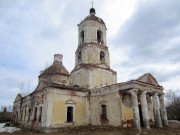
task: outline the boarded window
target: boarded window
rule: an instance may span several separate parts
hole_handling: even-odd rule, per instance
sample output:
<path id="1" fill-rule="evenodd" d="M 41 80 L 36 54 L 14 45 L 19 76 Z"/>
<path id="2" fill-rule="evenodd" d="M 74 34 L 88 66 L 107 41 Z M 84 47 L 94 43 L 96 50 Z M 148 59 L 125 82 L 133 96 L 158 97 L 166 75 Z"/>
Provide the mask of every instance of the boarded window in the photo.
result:
<path id="1" fill-rule="evenodd" d="M 42 107 L 40 107 L 39 112 L 39 122 L 41 122 L 42 116 Z"/>
<path id="2" fill-rule="evenodd" d="M 73 107 L 67 107 L 67 122 L 73 122 Z"/>
<path id="3" fill-rule="evenodd" d="M 38 120 L 37 119 L 37 106 L 35 109 L 34 117 L 34 121 Z"/>
<path id="4" fill-rule="evenodd" d="M 105 62 L 105 55 L 103 51 L 101 51 L 100 54 L 100 60 L 101 62 Z"/>
<path id="5" fill-rule="evenodd" d="M 29 109 L 28 116 L 28 121 L 30 121 L 31 109 Z"/>

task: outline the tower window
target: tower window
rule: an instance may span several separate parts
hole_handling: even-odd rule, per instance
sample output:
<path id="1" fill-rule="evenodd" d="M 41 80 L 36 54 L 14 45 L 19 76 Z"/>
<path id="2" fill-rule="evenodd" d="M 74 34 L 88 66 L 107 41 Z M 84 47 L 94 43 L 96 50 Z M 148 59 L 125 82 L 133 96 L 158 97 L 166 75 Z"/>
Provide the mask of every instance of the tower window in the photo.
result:
<path id="1" fill-rule="evenodd" d="M 101 62 L 105 62 L 105 55 L 103 51 L 101 51 L 100 54 L 100 60 Z"/>
<path id="2" fill-rule="evenodd" d="M 100 44 L 102 44 L 102 33 L 99 29 L 97 32 L 97 42 Z"/>
<path id="3" fill-rule="evenodd" d="M 84 31 L 81 31 L 81 35 L 80 33 L 81 39 L 81 43 L 85 42 L 84 41 Z"/>
<path id="4" fill-rule="evenodd" d="M 80 61 L 82 57 L 82 55 L 81 50 L 78 54 L 78 60 Z"/>
<path id="5" fill-rule="evenodd" d="M 67 122 L 73 122 L 73 108 L 74 107 L 71 106 L 67 107 Z"/>

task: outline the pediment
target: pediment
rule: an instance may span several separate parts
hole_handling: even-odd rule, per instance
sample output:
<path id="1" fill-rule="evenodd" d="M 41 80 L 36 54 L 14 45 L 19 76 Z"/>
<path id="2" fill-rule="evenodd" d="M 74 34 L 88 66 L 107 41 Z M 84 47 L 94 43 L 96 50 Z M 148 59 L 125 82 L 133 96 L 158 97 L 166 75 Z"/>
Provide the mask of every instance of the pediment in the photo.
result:
<path id="1" fill-rule="evenodd" d="M 137 79 L 138 81 L 142 82 L 153 85 L 160 86 L 157 81 L 150 73 L 147 73 Z"/>

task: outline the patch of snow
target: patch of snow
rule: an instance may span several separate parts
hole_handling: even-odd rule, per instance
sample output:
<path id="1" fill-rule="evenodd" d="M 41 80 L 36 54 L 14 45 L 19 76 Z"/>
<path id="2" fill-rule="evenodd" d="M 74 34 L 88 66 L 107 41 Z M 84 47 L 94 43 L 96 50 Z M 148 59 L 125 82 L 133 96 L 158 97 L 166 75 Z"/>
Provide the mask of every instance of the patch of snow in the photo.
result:
<path id="1" fill-rule="evenodd" d="M 180 124 L 180 121 L 174 120 L 168 120 L 169 122 L 176 123 Z"/>
<path id="2" fill-rule="evenodd" d="M 13 133 L 15 131 L 19 131 L 20 129 L 21 128 L 11 127 L 4 127 L 5 123 L 0 123 L 0 132 L 6 132 Z"/>

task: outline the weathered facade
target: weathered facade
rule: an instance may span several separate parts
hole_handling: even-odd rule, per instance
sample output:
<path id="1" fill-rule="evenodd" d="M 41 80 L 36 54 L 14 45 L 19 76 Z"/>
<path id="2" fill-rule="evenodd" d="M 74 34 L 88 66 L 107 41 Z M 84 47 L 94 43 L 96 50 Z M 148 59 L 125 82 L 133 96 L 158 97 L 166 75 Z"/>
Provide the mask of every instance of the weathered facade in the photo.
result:
<path id="1" fill-rule="evenodd" d="M 103 20 L 95 15 L 95 9 L 91 7 L 90 13 L 78 26 L 78 46 L 75 55 L 75 67 L 70 74 L 63 65 L 62 60 L 62 55 L 58 54 L 54 54 L 54 63 L 39 75 L 39 82 L 37 88 L 32 93 L 27 96 L 23 97 L 19 94 L 17 96 L 14 102 L 13 112 L 15 121 L 28 128 L 46 131 L 62 127 L 86 125 L 108 125 L 118 127 L 135 127 L 141 132 L 141 127 L 150 128 L 150 126 L 155 124 L 158 127 L 168 126 L 167 117 L 164 102 L 164 98 L 163 87 L 159 85 L 155 78 L 149 73 L 147 73 L 135 80 L 121 83 L 117 83 L 117 73 L 110 68 L 110 62 L 109 53 L 106 40 L 106 26 Z"/>

